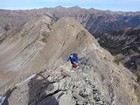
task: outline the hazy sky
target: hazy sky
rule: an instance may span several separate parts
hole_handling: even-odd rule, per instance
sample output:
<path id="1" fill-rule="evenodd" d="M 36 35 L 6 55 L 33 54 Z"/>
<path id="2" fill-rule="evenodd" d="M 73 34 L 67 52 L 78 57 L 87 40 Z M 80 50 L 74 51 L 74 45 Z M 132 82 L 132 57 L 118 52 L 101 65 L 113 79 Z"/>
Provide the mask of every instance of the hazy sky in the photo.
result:
<path id="1" fill-rule="evenodd" d="M 30 9 L 35 8 L 52 7 L 58 6 L 60 5 L 66 7 L 77 6 L 85 8 L 92 8 L 104 10 L 122 11 L 140 11 L 140 0 L 1 0 L 0 3 L 0 9 Z"/>

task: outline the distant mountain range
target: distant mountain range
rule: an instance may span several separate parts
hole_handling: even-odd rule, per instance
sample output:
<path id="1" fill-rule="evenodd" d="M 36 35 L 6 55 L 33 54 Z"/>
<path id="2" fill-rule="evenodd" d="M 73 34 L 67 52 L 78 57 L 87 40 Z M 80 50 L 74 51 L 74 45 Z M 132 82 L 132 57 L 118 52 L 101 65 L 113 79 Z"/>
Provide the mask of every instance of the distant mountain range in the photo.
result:
<path id="1" fill-rule="evenodd" d="M 140 29 L 136 28 L 129 28 L 125 29 L 117 31 L 113 30 L 114 31 L 110 31 L 103 33 L 98 34 L 100 33 L 98 33 L 94 34 L 95 38 L 98 39 L 99 42 L 101 46 L 109 50 L 113 55 L 117 55 L 120 60 L 121 60 L 124 65 L 125 66 L 131 70 L 135 72 L 133 73 L 137 73 L 137 75 L 140 75 Z"/>
<path id="2" fill-rule="evenodd" d="M 66 8 L 59 6 L 58 7 L 52 8 L 33 9 L 31 10 L 0 10 L 0 32 L 1 34 L 10 29 L 16 26 L 18 26 L 34 18 L 35 17 L 39 17 L 43 15 L 48 15 L 52 17 L 57 20 L 62 17 L 68 16 L 75 17 L 89 32 L 94 33 L 101 32 L 105 32 L 109 30 L 118 30 L 130 27 L 133 28 L 139 28 L 140 26 L 140 12 L 118 12 L 106 11 L 94 9 L 85 9 L 78 7 L 74 7 Z"/>
<path id="3" fill-rule="evenodd" d="M 107 10 L 99 10 L 91 8 L 92 9 L 86 9 L 78 7 L 74 7 L 66 8 L 60 6 L 53 8 L 52 8 L 33 9 L 31 10 L 0 10 L 0 36 L 6 32 L 7 31 L 23 24 L 24 24 L 30 20 L 34 19 L 36 17 L 40 17 L 44 15 L 51 17 L 56 21 L 62 17 L 71 16 L 69 17 L 74 17 L 94 36 L 99 39 L 99 43 L 104 47 L 108 49 L 114 54 L 121 54 L 125 55 L 126 58 L 130 54 L 126 54 L 133 51 L 137 53 L 139 59 L 139 52 L 140 52 L 139 47 L 139 38 L 140 18 L 140 12 L 114 12 Z M 135 67 L 130 67 L 130 65 L 125 62 L 126 66 L 131 69 L 132 68 L 134 69 Z M 136 69 L 139 69 L 139 67 L 136 67 Z M 1 37 L 0 40 L 2 39 Z M 139 60 L 137 61 L 140 62 Z"/>

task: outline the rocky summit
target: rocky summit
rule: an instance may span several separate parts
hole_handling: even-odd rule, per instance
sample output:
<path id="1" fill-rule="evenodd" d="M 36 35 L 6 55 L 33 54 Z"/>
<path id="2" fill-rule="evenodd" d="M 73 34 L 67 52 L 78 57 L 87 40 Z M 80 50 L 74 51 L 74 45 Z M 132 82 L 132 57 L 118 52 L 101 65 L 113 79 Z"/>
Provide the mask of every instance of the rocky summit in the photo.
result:
<path id="1" fill-rule="evenodd" d="M 26 10 L 6 10 L 0 9 L 0 37 L 6 32 L 12 29 L 24 24 L 29 21 L 34 19 L 35 18 L 40 17 L 44 15 L 51 17 L 56 20 L 58 20 L 63 17 L 73 17 L 81 23 L 94 37 L 100 39 L 99 41 L 100 45 L 110 51 L 111 53 L 115 51 L 114 56 L 118 56 L 119 53 L 119 59 L 123 64 L 126 67 L 131 70 L 134 74 L 138 74 L 139 77 L 140 68 L 139 65 L 140 64 L 140 60 L 139 55 L 140 57 L 139 51 L 140 53 L 139 44 L 139 40 L 140 20 L 140 13 L 139 11 L 135 12 L 124 12 L 118 11 L 100 10 L 92 8 L 88 9 L 77 7 L 79 6 L 64 8 L 66 7 L 58 6 L 57 7 L 49 8 L 45 8 Z M 127 52 L 133 53 L 131 54 L 123 54 Z"/>
<path id="2" fill-rule="evenodd" d="M 137 77 L 120 64 L 118 65 L 114 61 L 115 59 L 109 52 L 102 48 L 100 46 L 92 35 L 78 22 L 74 18 L 66 17 L 62 18 L 56 22 L 50 17 L 43 16 L 43 17 L 34 19 L 27 23 L 17 28 L 7 32 L 1 36 L 0 43 L 0 97 L 0 104 L 3 105 L 140 105 L 140 87 L 137 83 Z M 71 70 L 71 64 L 68 62 L 66 60 L 70 53 L 74 53 L 73 52 L 77 53 L 79 58 L 79 68 L 75 70 Z"/>

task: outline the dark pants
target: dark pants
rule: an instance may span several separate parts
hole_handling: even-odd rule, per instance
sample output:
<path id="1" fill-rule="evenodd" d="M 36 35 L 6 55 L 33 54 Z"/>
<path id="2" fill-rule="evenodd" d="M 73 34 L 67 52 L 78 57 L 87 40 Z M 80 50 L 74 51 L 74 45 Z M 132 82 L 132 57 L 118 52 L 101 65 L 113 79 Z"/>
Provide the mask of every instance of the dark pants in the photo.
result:
<path id="1" fill-rule="evenodd" d="M 72 68 L 76 68 L 75 69 L 77 68 L 77 64 L 73 62 L 71 62 L 72 64 Z"/>

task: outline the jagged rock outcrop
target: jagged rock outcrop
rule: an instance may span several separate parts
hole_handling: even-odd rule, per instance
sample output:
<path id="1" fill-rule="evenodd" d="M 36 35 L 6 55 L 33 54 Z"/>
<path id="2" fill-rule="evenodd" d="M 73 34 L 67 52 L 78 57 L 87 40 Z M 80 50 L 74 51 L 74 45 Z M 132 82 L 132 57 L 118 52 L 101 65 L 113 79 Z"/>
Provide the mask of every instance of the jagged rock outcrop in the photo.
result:
<path id="1" fill-rule="evenodd" d="M 53 20 L 48 17 L 44 17 L 39 19 L 34 20 L 24 25 L 18 31 L 11 31 L 12 34 L 8 33 L 1 43 L 0 50 L 2 47 L 4 51 L 0 53 L 3 57 L 3 59 L 0 59 L 0 68 L 4 67 L 8 74 L 10 69 L 15 75 L 11 79 L 11 81 L 7 82 L 0 90 L 1 95 L 6 96 L 5 103 L 11 105 L 67 105 L 130 105 L 139 105 L 139 86 L 136 82 L 136 77 L 129 71 L 121 65 L 114 64 L 114 57 L 110 53 L 99 46 L 99 45 L 92 35 L 79 23 L 73 18 L 67 17 L 61 19 L 55 23 L 53 23 Z M 79 57 L 79 65 L 81 67 L 74 72 L 72 72 L 70 65 L 66 61 L 67 56 L 72 52 L 76 52 Z M 42 33 L 44 37 L 45 35 L 45 39 L 42 39 Z M 6 62 L 7 58 L 11 58 L 11 59 Z M 13 48 L 16 50 L 13 53 Z M 134 92 L 137 91 L 137 94 Z M 6 47 L 6 49 L 3 48 Z"/>

